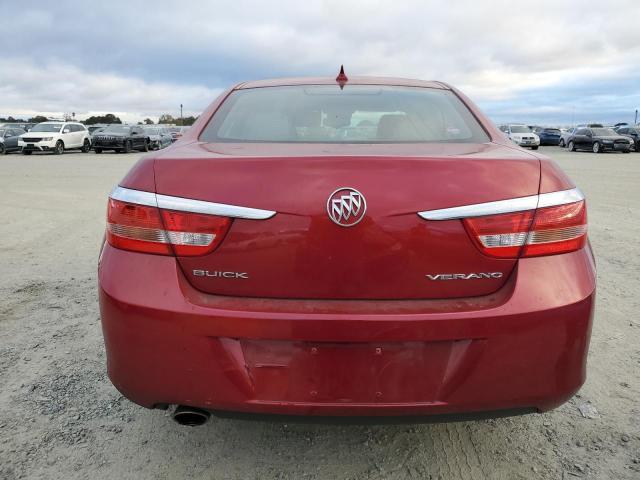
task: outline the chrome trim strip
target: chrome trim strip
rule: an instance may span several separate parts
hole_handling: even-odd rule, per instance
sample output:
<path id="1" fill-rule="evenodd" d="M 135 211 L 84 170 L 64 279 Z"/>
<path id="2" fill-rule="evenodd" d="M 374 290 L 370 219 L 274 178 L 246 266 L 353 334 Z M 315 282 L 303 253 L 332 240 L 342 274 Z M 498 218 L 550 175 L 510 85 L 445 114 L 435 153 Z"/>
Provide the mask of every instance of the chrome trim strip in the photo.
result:
<path id="1" fill-rule="evenodd" d="M 577 188 L 574 189 L 497 201 L 434 210 L 422 211 L 417 214 L 422 218 L 428 220 L 449 220 L 501 214 L 530 210 L 551 206 L 573 203 L 584 199 L 584 194 Z"/>
<path id="2" fill-rule="evenodd" d="M 514 199 L 497 201 L 442 209 L 418 212 L 419 217 L 429 220 L 449 220 L 499 214 L 522 211 L 531 210 L 536 208 L 538 201 L 538 195 L 522 197 Z"/>
<path id="3" fill-rule="evenodd" d="M 108 196 L 115 200 L 142 205 L 158 207 L 155 193 L 124 188 L 117 185 Z"/>
<path id="4" fill-rule="evenodd" d="M 547 193 L 539 195 L 539 199 L 538 208 L 542 208 L 552 206 L 573 203 L 583 200 L 585 198 L 582 192 L 577 188 L 574 189 Z"/>
<path id="5" fill-rule="evenodd" d="M 203 201 L 188 199 L 157 194 L 158 206 L 163 209 L 186 211 L 190 212 L 239 218 L 260 220 L 261 219 L 267 219 L 273 217 L 277 212 L 271 211 L 244 207 Z"/>
<path id="6" fill-rule="evenodd" d="M 165 209 L 238 218 L 257 220 L 269 219 L 277 213 L 272 211 L 203 201 L 164 195 L 129 189 L 117 185 L 112 192 L 110 197 L 116 200 L 150 206 L 154 206 Z"/>

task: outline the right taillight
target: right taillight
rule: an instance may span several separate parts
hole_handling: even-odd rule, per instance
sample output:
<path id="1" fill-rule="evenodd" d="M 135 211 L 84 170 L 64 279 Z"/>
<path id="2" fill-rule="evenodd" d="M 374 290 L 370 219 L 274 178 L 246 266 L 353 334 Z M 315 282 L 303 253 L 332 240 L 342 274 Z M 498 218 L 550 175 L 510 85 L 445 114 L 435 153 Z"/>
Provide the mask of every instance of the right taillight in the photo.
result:
<path id="1" fill-rule="evenodd" d="M 220 244 L 231 224 L 231 219 L 226 217 L 168 210 L 162 210 L 156 207 L 120 201 L 110 198 L 108 203 L 107 222 L 107 241 L 114 247 L 131 251 L 164 255 L 193 256 L 204 255 L 211 252 Z"/>
<path id="2" fill-rule="evenodd" d="M 520 212 L 469 218 L 463 220 L 466 229 L 481 252 L 489 256 L 503 258 L 531 257 L 536 256 L 551 255 L 570 252 L 581 249 L 585 244 L 587 236 L 587 218 L 585 201 L 581 201 Z"/>

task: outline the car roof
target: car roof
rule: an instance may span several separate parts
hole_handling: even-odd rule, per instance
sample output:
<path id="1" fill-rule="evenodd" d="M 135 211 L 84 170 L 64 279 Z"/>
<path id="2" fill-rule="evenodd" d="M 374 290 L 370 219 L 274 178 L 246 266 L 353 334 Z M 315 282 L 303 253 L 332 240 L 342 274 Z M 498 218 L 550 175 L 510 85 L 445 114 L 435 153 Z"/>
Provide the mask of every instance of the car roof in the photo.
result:
<path id="1" fill-rule="evenodd" d="M 401 86 L 443 89 L 449 90 L 450 89 L 445 83 L 434 81 L 428 81 L 413 79 L 386 77 L 368 76 L 349 76 L 346 85 L 369 85 L 392 86 Z M 268 87 L 283 86 L 310 85 L 334 85 L 337 83 L 335 78 L 331 77 L 293 77 L 289 78 L 281 78 L 250 81 L 242 83 L 236 86 L 235 89 L 244 89 Z"/>

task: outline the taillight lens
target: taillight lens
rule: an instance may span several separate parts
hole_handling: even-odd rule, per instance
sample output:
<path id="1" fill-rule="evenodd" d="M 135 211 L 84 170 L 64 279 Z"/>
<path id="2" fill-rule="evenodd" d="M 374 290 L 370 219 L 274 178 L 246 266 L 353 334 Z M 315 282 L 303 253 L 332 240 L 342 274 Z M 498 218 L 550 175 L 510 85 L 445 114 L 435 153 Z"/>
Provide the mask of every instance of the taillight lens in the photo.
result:
<path id="1" fill-rule="evenodd" d="M 165 255 L 190 256 L 198 256 L 212 252 L 222 241 L 231 224 L 231 218 L 196 213 L 161 210 L 155 207 L 129 203 L 116 200 L 110 198 L 108 203 L 107 224 L 107 240 L 114 247 L 132 251 Z"/>
<path id="2" fill-rule="evenodd" d="M 569 204 L 543 208 L 536 210 L 534 222 L 528 237 L 523 254 L 527 257 L 563 253 L 579 250 L 586 244 L 587 236 L 587 214 L 585 202 L 581 201 Z"/>
<path id="3" fill-rule="evenodd" d="M 507 258 L 527 257 L 558 254 L 578 250 L 585 245 L 587 236 L 587 218 L 585 202 L 581 201 L 573 203 L 548 207 L 528 211 L 464 219 L 464 224 L 468 232 L 482 253 L 492 257 Z"/>

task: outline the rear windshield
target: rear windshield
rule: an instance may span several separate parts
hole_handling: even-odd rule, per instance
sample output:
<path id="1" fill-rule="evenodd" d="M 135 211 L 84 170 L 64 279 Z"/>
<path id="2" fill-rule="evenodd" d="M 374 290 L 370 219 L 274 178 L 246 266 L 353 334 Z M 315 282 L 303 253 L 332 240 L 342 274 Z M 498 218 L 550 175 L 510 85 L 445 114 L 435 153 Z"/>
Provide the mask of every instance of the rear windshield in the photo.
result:
<path id="1" fill-rule="evenodd" d="M 511 126 L 511 132 L 514 133 L 531 133 L 531 130 L 526 126 L 522 126 L 515 125 Z"/>
<path id="2" fill-rule="evenodd" d="M 464 104 L 451 91 L 426 88 L 390 86 L 348 85 L 342 89 L 337 85 L 304 85 L 235 90 L 223 103 L 201 135 L 200 141 L 245 143 L 253 142 L 294 143 L 412 143 L 451 142 L 480 143 L 489 141 L 487 134 Z"/>
<path id="3" fill-rule="evenodd" d="M 554 134 L 559 134 L 561 133 L 559 129 L 547 128 L 543 130 L 545 131 L 543 132 Z"/>

